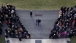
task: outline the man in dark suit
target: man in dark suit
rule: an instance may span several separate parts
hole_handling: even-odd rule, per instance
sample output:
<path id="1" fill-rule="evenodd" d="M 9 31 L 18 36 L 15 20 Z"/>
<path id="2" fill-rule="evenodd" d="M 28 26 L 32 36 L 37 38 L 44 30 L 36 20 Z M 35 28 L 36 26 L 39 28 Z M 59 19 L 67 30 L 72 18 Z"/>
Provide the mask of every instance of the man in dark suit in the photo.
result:
<path id="1" fill-rule="evenodd" d="M 22 41 L 22 34 L 23 33 L 19 32 L 19 41 Z"/>
<path id="2" fill-rule="evenodd" d="M 32 17 L 32 9 L 30 12 L 30 16 Z"/>
<path id="3" fill-rule="evenodd" d="M 42 20 L 38 19 L 38 27 L 39 25 L 41 21 Z"/>

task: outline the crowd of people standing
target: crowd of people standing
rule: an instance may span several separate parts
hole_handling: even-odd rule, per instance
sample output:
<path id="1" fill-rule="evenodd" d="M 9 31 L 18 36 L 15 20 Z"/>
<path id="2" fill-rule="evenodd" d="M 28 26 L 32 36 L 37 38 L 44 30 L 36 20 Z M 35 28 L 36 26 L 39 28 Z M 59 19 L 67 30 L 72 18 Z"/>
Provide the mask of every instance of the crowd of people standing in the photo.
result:
<path id="1" fill-rule="evenodd" d="M 71 38 L 72 36 L 76 36 L 76 5 L 72 7 L 64 7 L 66 6 L 61 7 L 59 14 L 59 17 L 56 21 L 54 25 L 54 27 L 51 31 L 51 33 L 49 37 L 50 38 Z"/>
<path id="2" fill-rule="evenodd" d="M 15 38 L 30 38 L 30 35 L 26 29 L 21 22 L 18 15 L 16 13 L 15 6 L 7 4 L 7 6 L 5 6 L 2 4 L 0 12 L 0 35 L 2 32 L 2 26 L 6 24 L 8 28 L 5 27 L 4 31 L 5 29 L 5 36 L 6 38 L 10 37 Z"/>

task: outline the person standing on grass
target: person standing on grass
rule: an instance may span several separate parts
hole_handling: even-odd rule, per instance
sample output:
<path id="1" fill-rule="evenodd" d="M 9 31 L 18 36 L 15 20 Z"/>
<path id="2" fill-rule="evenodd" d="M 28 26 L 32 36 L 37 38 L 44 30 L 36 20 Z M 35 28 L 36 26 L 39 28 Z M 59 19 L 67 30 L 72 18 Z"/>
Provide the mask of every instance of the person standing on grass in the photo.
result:
<path id="1" fill-rule="evenodd" d="M 30 12 L 30 16 L 32 17 L 32 9 Z"/>

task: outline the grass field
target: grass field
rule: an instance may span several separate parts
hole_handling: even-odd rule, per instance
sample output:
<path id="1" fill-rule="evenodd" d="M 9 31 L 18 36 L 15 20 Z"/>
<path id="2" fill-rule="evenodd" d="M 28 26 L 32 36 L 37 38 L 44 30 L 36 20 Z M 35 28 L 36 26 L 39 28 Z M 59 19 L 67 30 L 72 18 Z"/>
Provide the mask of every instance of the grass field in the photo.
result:
<path id="1" fill-rule="evenodd" d="M 30 9 L 39 10 L 51 10 L 49 9 L 53 10 L 57 10 L 60 9 L 61 6 L 66 6 L 70 7 L 75 5 L 76 4 L 76 0 L 0 0 L 0 5 L 3 4 L 5 5 L 7 3 L 15 5 L 17 8 L 18 9 L 23 9 L 21 10 L 25 9 L 30 10 Z"/>
<path id="2" fill-rule="evenodd" d="M 0 36 L 0 43 L 5 43 L 5 38 L 2 36 Z"/>
<path id="3" fill-rule="evenodd" d="M 71 43 L 76 43 L 76 36 L 75 36 L 71 38 Z"/>

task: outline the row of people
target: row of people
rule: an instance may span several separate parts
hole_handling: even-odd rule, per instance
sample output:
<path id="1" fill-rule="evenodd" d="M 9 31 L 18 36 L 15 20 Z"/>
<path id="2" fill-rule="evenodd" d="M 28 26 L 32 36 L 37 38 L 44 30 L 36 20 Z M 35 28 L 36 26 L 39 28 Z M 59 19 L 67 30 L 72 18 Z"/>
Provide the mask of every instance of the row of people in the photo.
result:
<path id="1" fill-rule="evenodd" d="M 68 7 L 61 7 L 60 12 L 59 18 L 57 19 L 54 25 L 54 27 L 51 31 L 51 33 L 49 37 L 50 38 L 64 38 L 69 37 L 76 36 L 76 6 L 70 8 Z"/>
<path id="2" fill-rule="evenodd" d="M 8 27 L 9 28 L 5 28 L 5 33 L 6 31 L 5 35 L 6 37 L 10 37 L 17 38 L 15 37 L 20 38 L 30 38 L 30 35 L 21 22 L 18 15 L 16 13 L 15 6 L 7 4 L 7 7 L 2 4 L 0 14 L 1 18 L 0 16 L 1 20 L 0 18 L 1 21 L 0 24 L 2 24 L 2 22 L 6 22 L 5 23 Z"/>

